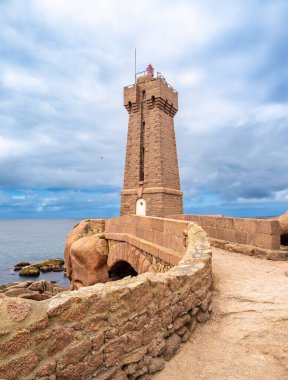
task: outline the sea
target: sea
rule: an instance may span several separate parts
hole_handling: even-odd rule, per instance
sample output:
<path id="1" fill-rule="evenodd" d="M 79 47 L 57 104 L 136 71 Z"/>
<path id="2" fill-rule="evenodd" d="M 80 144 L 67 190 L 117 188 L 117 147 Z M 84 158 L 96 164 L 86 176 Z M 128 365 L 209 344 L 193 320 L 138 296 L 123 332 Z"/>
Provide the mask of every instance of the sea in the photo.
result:
<path id="1" fill-rule="evenodd" d="M 80 220 L 77 219 L 0 219 L 0 285 L 6 284 L 12 282 L 24 281 L 31 280 L 36 281 L 43 280 L 54 281 L 58 284 L 65 287 L 69 287 L 69 280 L 65 277 L 63 272 L 55 272 L 41 273 L 37 278 L 27 277 L 20 277 L 18 272 L 13 271 L 14 265 L 21 261 L 25 261 L 32 264 L 45 259 L 64 258 L 64 249 L 66 237 L 71 228 Z"/>

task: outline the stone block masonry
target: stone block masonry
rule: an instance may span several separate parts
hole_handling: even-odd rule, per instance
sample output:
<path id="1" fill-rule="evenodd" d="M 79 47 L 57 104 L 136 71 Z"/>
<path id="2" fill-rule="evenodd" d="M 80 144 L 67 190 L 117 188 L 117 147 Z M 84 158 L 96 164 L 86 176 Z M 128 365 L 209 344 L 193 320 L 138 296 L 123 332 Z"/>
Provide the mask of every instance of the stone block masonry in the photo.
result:
<path id="1" fill-rule="evenodd" d="M 84 380 L 95 379 L 99 380 L 110 379 L 149 379 L 156 372 L 163 369 L 164 365 L 188 338 L 198 323 L 202 323 L 209 319 L 211 308 L 211 250 L 204 231 L 194 223 L 186 223 L 183 238 L 186 248 L 177 266 L 163 273 L 144 273 L 136 277 L 128 278 L 119 281 L 85 287 L 77 291 L 68 291 L 55 296 L 51 299 L 38 302 L 30 300 L 20 300 L 16 298 L 0 297 L 1 328 L 0 333 L 0 378 L 9 380 L 18 379 L 28 380 L 33 379 L 50 380 L 55 379 Z M 169 231 L 174 221 L 156 222 L 151 219 L 146 223 L 154 224 L 154 228 L 163 228 Z M 18 317 L 22 308 L 23 318 Z"/>
<path id="2" fill-rule="evenodd" d="M 200 225 L 206 232 L 212 245 L 224 249 L 249 255 L 253 255 L 273 260 L 288 260 L 288 251 L 283 249 L 280 245 L 281 239 L 279 221 L 275 219 L 237 218 L 207 215 L 192 215 L 182 214 L 169 216 L 178 220 L 193 221 Z"/>
<path id="3" fill-rule="evenodd" d="M 145 75 L 138 78 L 135 85 L 124 88 L 124 105 L 129 114 L 124 180 L 121 196 L 121 215 L 132 214 L 137 214 L 136 203 L 138 199 L 144 199 L 146 206 L 145 215 L 161 217 L 174 213 L 182 213 L 183 209 L 179 175 L 176 142 L 174 127 L 174 117 L 178 109 L 178 93 L 160 76 Z"/>

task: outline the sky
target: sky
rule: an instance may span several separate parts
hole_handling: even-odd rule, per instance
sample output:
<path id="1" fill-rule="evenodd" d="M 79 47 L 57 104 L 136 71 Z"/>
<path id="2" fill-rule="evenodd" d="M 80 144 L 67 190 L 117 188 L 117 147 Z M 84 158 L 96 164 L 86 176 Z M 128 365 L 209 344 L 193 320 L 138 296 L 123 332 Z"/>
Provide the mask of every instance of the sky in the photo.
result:
<path id="1" fill-rule="evenodd" d="M 0 218 L 57 218 L 62 217 L 85 218 L 119 216 L 120 196 L 123 178 L 128 115 L 123 105 L 123 87 L 134 82 L 134 49 L 137 48 L 137 69 L 142 72 L 150 62 L 179 93 L 179 111 L 175 118 L 175 125 L 181 183 L 184 194 L 184 208 L 186 213 L 205 214 L 222 214 L 228 216 L 270 216 L 283 213 L 288 207 L 288 26 L 287 22 L 288 4 L 287 0 L 148 0 L 144 1 L 120 0 L 0 0 Z"/>

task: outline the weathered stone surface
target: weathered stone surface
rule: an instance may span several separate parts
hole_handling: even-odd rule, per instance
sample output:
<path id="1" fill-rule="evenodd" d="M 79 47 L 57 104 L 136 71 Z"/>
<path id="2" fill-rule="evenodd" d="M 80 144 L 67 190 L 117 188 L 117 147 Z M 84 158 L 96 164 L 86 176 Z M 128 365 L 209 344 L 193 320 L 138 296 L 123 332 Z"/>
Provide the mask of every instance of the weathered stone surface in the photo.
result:
<path id="1" fill-rule="evenodd" d="M 103 363 L 103 352 L 99 351 L 100 352 L 93 352 L 92 350 L 92 353 L 87 355 L 85 358 L 84 362 L 83 362 L 85 366 L 82 372 L 81 376 L 86 379 L 87 378 L 89 378 L 89 376 L 94 374 Z"/>
<path id="2" fill-rule="evenodd" d="M 144 362 L 139 362 L 137 366 L 137 368 L 135 372 L 130 376 L 131 380 L 141 379 L 143 375 L 144 375 L 148 373 L 148 366 L 143 363 Z"/>
<path id="3" fill-rule="evenodd" d="M 29 262 L 20 262 L 16 264 L 15 263 L 14 270 L 14 271 L 18 271 L 22 269 L 23 267 L 31 265 Z"/>
<path id="4" fill-rule="evenodd" d="M 78 289 L 83 286 L 87 286 L 95 284 L 99 282 L 105 282 L 109 280 L 107 265 L 108 249 L 108 244 L 106 240 L 95 235 L 92 235 L 81 238 L 73 243 L 70 250 L 70 261 L 72 270 L 71 281 L 71 289 Z"/>
<path id="5" fill-rule="evenodd" d="M 179 329 L 180 330 L 175 331 L 179 336 L 183 336 L 186 332 L 188 329 L 188 328 L 184 326 Z"/>
<path id="6" fill-rule="evenodd" d="M 182 342 L 186 342 L 189 338 L 191 333 L 191 331 L 187 329 L 187 331 L 181 336 L 181 340 Z"/>
<path id="7" fill-rule="evenodd" d="M 54 373 L 54 372 L 56 368 L 56 361 L 53 359 L 51 359 L 46 361 L 40 365 L 38 370 L 37 372 L 37 376 L 41 377 L 48 376 Z"/>
<path id="8" fill-rule="evenodd" d="M 69 327 L 64 327 L 66 328 L 58 328 L 52 332 L 51 336 L 48 343 L 47 351 L 49 355 L 54 354 L 62 350 L 68 346 L 75 338 L 76 335 L 75 330 Z"/>
<path id="9" fill-rule="evenodd" d="M 109 368 L 108 369 L 105 367 L 100 368 L 96 373 L 94 377 L 98 380 L 112 380 L 118 371 L 118 368 L 115 366 Z"/>
<path id="10" fill-rule="evenodd" d="M 107 344 L 104 349 L 105 357 L 105 365 L 108 367 L 112 365 L 122 356 L 127 356 L 128 353 L 141 347 L 142 341 L 142 332 L 135 331 L 115 339 Z"/>
<path id="11" fill-rule="evenodd" d="M 208 310 L 205 312 L 199 312 L 197 315 L 197 321 L 201 323 L 203 323 L 207 321 L 210 317 L 210 315 L 208 311 Z"/>
<path id="12" fill-rule="evenodd" d="M 102 345 L 104 342 L 104 334 L 105 333 L 101 332 L 97 334 L 92 338 L 92 345 L 94 350 L 98 350 Z"/>
<path id="13" fill-rule="evenodd" d="M 181 339 L 178 335 L 174 333 L 166 339 L 166 344 L 165 349 L 163 353 L 163 356 L 165 360 L 169 360 L 179 349 L 181 345 Z"/>
<path id="14" fill-rule="evenodd" d="M 0 357 L 4 358 L 10 354 L 14 354 L 21 351 L 22 350 L 29 347 L 31 343 L 31 337 L 29 331 L 25 330 L 22 330 L 24 331 L 17 332 L 15 336 L 8 341 L 5 342 L 0 345 Z"/>
<path id="15" fill-rule="evenodd" d="M 192 317 L 188 314 L 184 315 L 180 317 L 176 318 L 176 319 L 173 324 L 173 329 L 176 330 L 180 329 L 182 327 L 190 322 L 191 318 Z"/>
<path id="16" fill-rule="evenodd" d="M 123 364 L 128 364 L 138 362 L 143 358 L 147 351 L 147 347 L 143 347 L 139 349 L 138 350 L 133 352 L 133 353 L 126 356 L 125 357 L 122 361 Z"/>
<path id="17" fill-rule="evenodd" d="M 79 362 L 88 354 L 92 347 L 91 341 L 87 339 L 83 339 L 82 341 L 68 345 L 66 344 L 67 347 L 65 351 L 62 355 L 60 360 L 58 360 L 58 367 L 61 369 L 71 364 L 76 364 Z"/>
<path id="18" fill-rule="evenodd" d="M 6 298 L 5 301 L 6 308 L 10 318 L 18 322 L 23 321 L 28 315 L 31 309 L 31 305 L 29 302 L 22 299 L 14 298 Z"/>
<path id="19" fill-rule="evenodd" d="M 67 297 L 59 298 L 53 298 L 48 305 L 48 310 L 47 308 L 48 316 L 51 317 L 56 316 L 60 314 L 65 310 L 66 310 L 70 307 L 71 303 L 71 299 Z"/>
<path id="20" fill-rule="evenodd" d="M 280 226 L 280 233 L 281 235 L 288 234 L 288 212 L 287 210 L 284 214 L 276 218 L 279 222 Z"/>
<path id="21" fill-rule="evenodd" d="M 287 245 L 288 245 L 288 212 L 287 210 L 284 214 L 278 217 L 277 216 L 277 221 L 278 219 L 280 225 L 281 243 Z"/>
<path id="22" fill-rule="evenodd" d="M 59 286 L 51 282 L 47 281 L 39 281 L 35 282 L 28 282 L 8 284 L 3 286 L 0 292 L 6 295 L 4 296 L 11 297 L 17 297 L 26 299 L 30 299 L 38 301 L 48 299 L 61 292 L 62 292 L 68 289 Z"/>
<path id="23" fill-rule="evenodd" d="M 53 331 L 51 329 L 47 329 L 39 332 L 33 336 L 33 343 L 34 341 L 37 346 L 37 344 L 41 344 L 44 342 L 47 346 L 47 351 L 48 353 L 50 341 L 47 340 L 53 335 Z"/>
<path id="24" fill-rule="evenodd" d="M 32 265 L 24 267 L 19 271 L 19 275 L 22 276 L 32 277 L 36 277 L 40 275 L 40 269 Z"/>
<path id="25" fill-rule="evenodd" d="M 164 369 L 165 365 L 165 360 L 162 358 L 151 358 L 151 362 L 150 360 L 148 367 L 148 370 L 150 374 L 153 374 Z"/>
<path id="26" fill-rule="evenodd" d="M 72 244 L 79 239 L 83 237 L 97 233 L 104 232 L 104 220 L 99 220 L 99 222 L 91 220 L 83 220 L 74 226 L 67 236 L 66 241 L 64 252 L 65 261 L 66 267 L 66 273 L 67 277 L 71 280 L 72 278 L 72 274 L 73 270 L 71 265 L 71 261 L 70 252 Z"/>
<path id="27" fill-rule="evenodd" d="M 45 315 L 28 326 L 27 327 L 28 330 L 32 332 L 36 330 L 41 330 L 47 327 L 49 323 L 49 320 L 48 315 L 45 314 Z"/>
<path id="28" fill-rule="evenodd" d="M 81 301 L 76 299 L 76 303 L 74 299 L 73 301 L 72 299 L 70 307 L 61 313 L 60 318 L 63 321 L 81 321 L 86 315 L 88 311 L 90 304 L 88 301 L 83 302 L 78 302 Z"/>
<path id="29" fill-rule="evenodd" d="M 36 354 L 32 352 L 22 356 L 5 363 L 1 364 L 0 362 L 0 378 L 3 379 L 16 380 L 21 379 L 21 377 L 28 375 L 36 366 L 38 362 L 38 358 Z"/>

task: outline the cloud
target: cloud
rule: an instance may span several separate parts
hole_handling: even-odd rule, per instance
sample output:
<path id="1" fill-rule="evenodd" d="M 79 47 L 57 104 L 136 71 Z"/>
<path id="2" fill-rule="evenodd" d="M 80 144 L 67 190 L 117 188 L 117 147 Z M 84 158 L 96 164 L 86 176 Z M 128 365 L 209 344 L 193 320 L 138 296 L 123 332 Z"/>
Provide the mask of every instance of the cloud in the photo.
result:
<path id="1" fill-rule="evenodd" d="M 127 114 L 122 105 L 122 87 L 133 82 L 134 71 L 134 48 L 137 47 L 138 69 L 144 69 L 150 61 L 179 92 L 179 111 L 175 119 L 180 169 L 186 207 L 208 212 L 235 205 L 247 210 L 254 205 L 287 208 L 288 172 L 287 122 L 288 54 L 287 2 L 280 0 L 273 1 L 245 0 L 237 3 L 228 1 L 165 1 L 161 0 L 140 2 L 116 0 L 97 1 L 87 0 L 30 0 L 23 2 L 2 0 L 0 7 L 0 188 L 6 194 L 0 210 L 6 215 L 39 215 L 69 215 L 84 212 L 86 216 L 94 206 L 103 211 L 103 205 L 107 205 L 109 215 L 117 214 L 119 207 L 119 193 L 122 185 L 127 127 Z M 23 189 L 24 193 L 11 195 L 15 190 Z M 87 197 L 88 190 L 95 196 Z"/>

